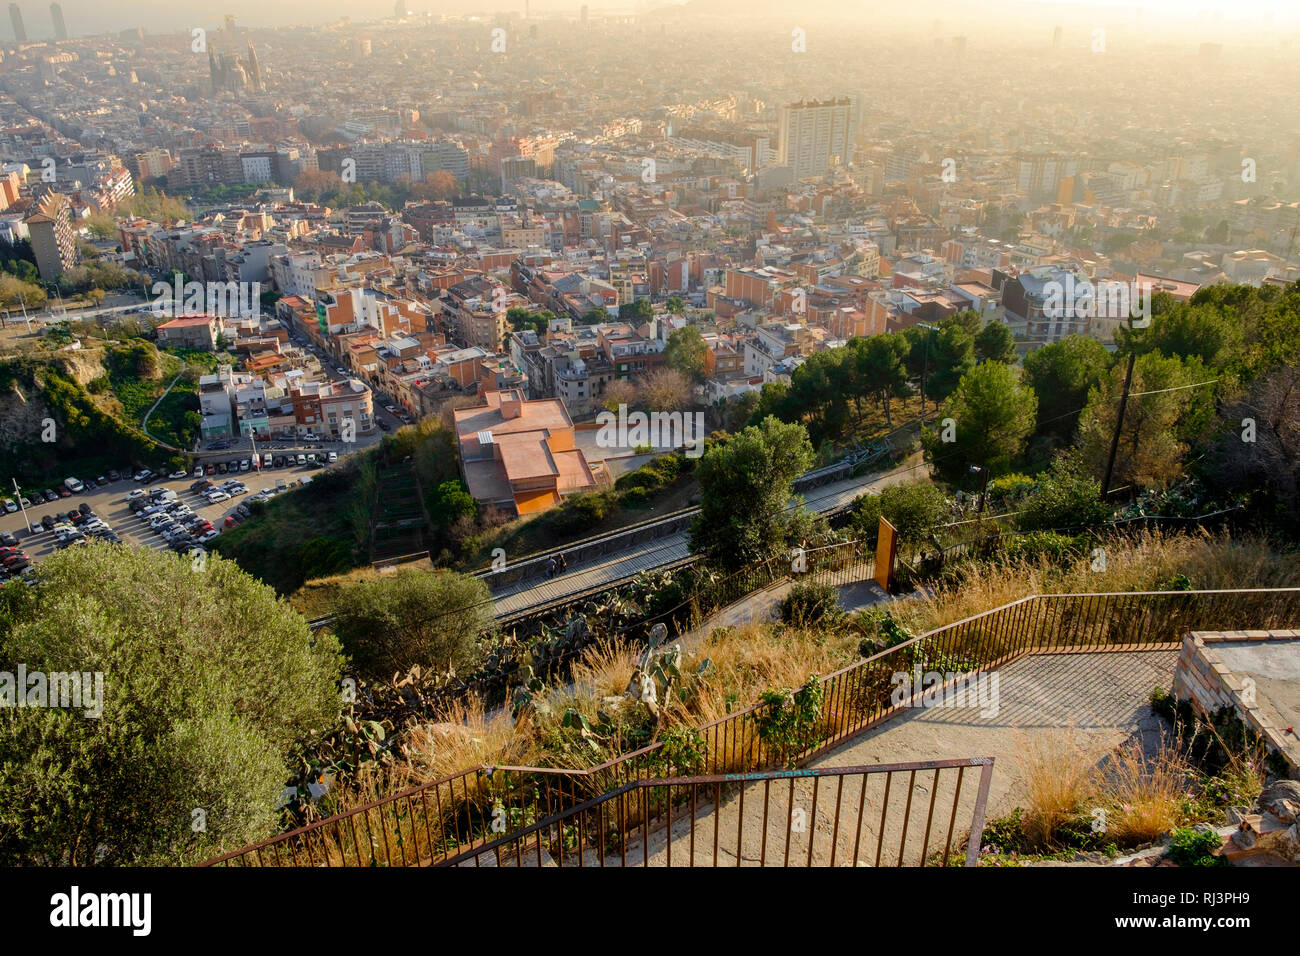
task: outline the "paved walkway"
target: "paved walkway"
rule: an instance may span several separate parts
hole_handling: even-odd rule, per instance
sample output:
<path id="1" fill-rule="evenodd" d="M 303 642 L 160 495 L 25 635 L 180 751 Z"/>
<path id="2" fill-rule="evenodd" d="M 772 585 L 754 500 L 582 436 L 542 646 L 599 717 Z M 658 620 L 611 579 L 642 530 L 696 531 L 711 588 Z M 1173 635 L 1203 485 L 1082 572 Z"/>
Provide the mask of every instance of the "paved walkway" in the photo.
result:
<path id="1" fill-rule="evenodd" d="M 1024 801 L 1024 777 L 1015 756 L 1030 742 L 1077 748 L 1077 759 L 1099 763 L 1119 744 L 1138 739 L 1149 754 L 1157 748 L 1165 726 L 1148 705 L 1151 689 L 1171 686 L 1176 650 L 1030 655 L 999 669 L 997 714 L 982 715 L 980 709 L 917 709 L 898 717 L 812 763 L 813 767 L 843 767 L 991 756 L 995 761 L 986 821 L 1005 814 Z M 808 779 L 749 784 L 744 789 L 744 813 L 738 789 L 723 797 L 720 811 L 710 800 L 697 802 L 693 862 L 697 866 L 715 865 L 714 835 L 717 831 L 716 865 L 783 865 L 788 851 L 791 864 L 831 865 L 833 851 L 835 865 L 917 865 L 947 844 L 957 776 L 946 770 L 936 781 L 933 770 L 914 775 L 894 774 L 886 804 L 884 776 L 847 778 L 842 790 L 834 779 L 823 778 L 816 788 Z M 951 854 L 961 859 L 976 797 L 978 773 L 966 770 L 951 835 Z M 628 865 L 640 865 L 645 851 L 652 866 L 668 865 L 668 832 L 659 830 L 644 850 L 638 838 L 628 847 Z M 691 865 L 692 853 L 690 815 L 686 811 L 672 829 L 672 865 Z M 836 824 L 836 801 L 842 809 Z"/>
<path id="2" fill-rule="evenodd" d="M 699 627 L 683 635 L 681 641 L 689 648 L 691 644 L 720 627 L 735 627 L 747 624 L 768 622 L 775 619 L 780 605 L 796 582 L 785 580 L 762 590 L 755 592 L 718 612 Z M 868 576 L 865 580 L 840 585 L 838 603 L 844 612 L 853 612 L 874 604 L 893 599 Z M 867 576 L 868 572 L 864 565 L 862 573 Z"/>

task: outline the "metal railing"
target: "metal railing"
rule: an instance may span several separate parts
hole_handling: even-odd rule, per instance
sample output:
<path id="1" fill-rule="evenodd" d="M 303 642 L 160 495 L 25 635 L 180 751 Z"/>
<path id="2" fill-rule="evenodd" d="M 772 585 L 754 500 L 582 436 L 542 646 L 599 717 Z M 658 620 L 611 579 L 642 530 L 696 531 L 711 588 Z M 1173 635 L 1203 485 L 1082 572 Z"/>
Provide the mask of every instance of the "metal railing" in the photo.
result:
<path id="1" fill-rule="evenodd" d="M 1187 631 L 1289 627 L 1300 623 L 1300 588 L 1033 595 L 927 632 L 821 677 L 811 687 L 816 716 L 779 741 L 765 733 L 783 705 L 760 703 L 695 729 L 702 758 L 686 760 L 661 741 L 589 768 L 485 767 L 469 769 L 314 823 L 209 862 L 230 865 L 403 865 L 440 862 L 494 837 L 493 822 L 505 818 L 510 834 L 628 785 L 668 777 L 746 773 L 801 766 L 907 710 L 911 701 L 895 702 L 892 675 L 916 670 L 966 674 L 999 667 L 1028 653 L 1101 650 L 1136 650 L 1176 646 Z"/>
<path id="2" fill-rule="evenodd" d="M 633 782 L 515 831 L 453 854 L 439 866 L 566 866 L 593 867 L 914 865 L 976 865 L 993 769 L 991 756 L 971 759 L 738 774 L 706 775 Z M 967 773 L 978 768 L 978 780 L 968 783 Z"/>

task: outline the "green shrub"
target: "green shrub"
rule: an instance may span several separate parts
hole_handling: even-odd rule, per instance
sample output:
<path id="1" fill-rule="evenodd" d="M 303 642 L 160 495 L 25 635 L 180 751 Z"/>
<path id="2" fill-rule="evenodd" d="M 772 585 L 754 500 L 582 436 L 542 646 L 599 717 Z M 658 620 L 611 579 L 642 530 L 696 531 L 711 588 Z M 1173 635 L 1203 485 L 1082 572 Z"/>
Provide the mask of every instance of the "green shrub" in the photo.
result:
<path id="1" fill-rule="evenodd" d="M 801 582 L 794 585 L 789 593 L 781 602 L 778 609 L 779 618 L 783 624 L 800 627 L 809 627 L 817 624 L 837 621 L 844 616 L 838 604 L 838 589 L 831 585 L 813 582 Z"/>
<path id="2" fill-rule="evenodd" d="M 913 541 L 923 536 L 942 521 L 950 513 L 947 498 L 941 490 L 929 482 L 922 481 L 889 486 L 877 494 L 864 495 L 856 500 L 854 516 L 852 524 L 859 539 L 874 544 L 877 537 L 880 517 L 885 517 L 897 530 L 902 540 Z"/>
<path id="3" fill-rule="evenodd" d="M 1024 531 L 1096 527 L 1108 521 L 1112 512 L 1100 499 L 1100 483 L 1061 459 L 1057 459 L 1050 471 L 1044 474 L 1017 514 L 1015 521 L 1017 528 Z"/>
<path id="4" fill-rule="evenodd" d="M 200 574 L 190 560 L 152 549 L 93 544 L 49 555 L 37 566 L 38 587 L 0 589 L 0 670 L 12 672 L 21 661 L 31 670 L 98 673 L 102 684 L 98 715 L 88 719 L 78 709 L 34 707 L 7 710 L 0 722 L 0 865 L 183 865 L 271 835 L 279 819 L 274 804 L 292 771 L 290 755 L 297 741 L 328 731 L 339 717 L 341 658 L 337 642 L 329 633 L 310 634 L 306 622 L 271 590 L 220 557 L 209 557 Z M 205 827 L 192 827 L 202 809 Z"/>
<path id="5" fill-rule="evenodd" d="M 471 576 L 444 571 L 432 572 L 408 568 L 393 573 L 345 584 L 336 595 L 332 609 L 335 618 L 333 629 L 358 669 L 367 674 L 387 675 L 404 672 L 415 666 L 437 673 L 453 668 L 459 673 L 466 673 L 478 659 L 479 638 L 491 631 L 493 619 L 491 596 L 485 583 Z"/>
<path id="6" fill-rule="evenodd" d="M 589 529 L 613 514 L 617 503 L 615 498 L 606 492 L 595 492 L 575 495 L 568 498 L 558 507 L 547 512 L 544 519 L 553 532 L 560 535 L 574 535 Z"/>
<path id="7" fill-rule="evenodd" d="M 1043 558 L 1054 564 L 1064 565 L 1070 560 L 1087 552 L 1089 540 L 1082 536 L 1072 536 L 1049 531 L 1034 531 L 1026 534 L 1009 537 L 1002 540 L 1000 554 L 1003 559 L 1011 562 L 1020 561 L 1036 562 Z"/>
<path id="8" fill-rule="evenodd" d="M 1213 855 L 1213 851 L 1218 850 L 1222 844 L 1222 840 L 1216 833 L 1209 831 L 1200 831 L 1190 828 L 1178 828 L 1174 833 L 1166 849 L 1166 857 L 1179 866 L 1190 867 L 1210 867 L 1226 865 L 1226 860 L 1221 857 Z"/>
<path id="9" fill-rule="evenodd" d="M 1035 485 L 1034 479 L 1027 475 L 1019 473 L 1012 473 L 997 477 L 989 483 L 988 491 L 991 502 L 995 502 L 1001 507 L 1007 507 L 1025 498 L 1033 489 Z"/>

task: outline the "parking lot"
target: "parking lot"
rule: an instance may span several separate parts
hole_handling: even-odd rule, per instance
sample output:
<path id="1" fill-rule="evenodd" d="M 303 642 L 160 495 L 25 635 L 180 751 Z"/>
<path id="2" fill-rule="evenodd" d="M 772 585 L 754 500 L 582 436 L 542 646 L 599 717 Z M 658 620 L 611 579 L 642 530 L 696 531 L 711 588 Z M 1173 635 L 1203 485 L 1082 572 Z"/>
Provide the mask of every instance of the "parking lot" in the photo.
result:
<path id="1" fill-rule="evenodd" d="M 0 515 L 0 531 L 11 532 L 19 539 L 19 546 L 36 565 L 57 550 L 56 533 L 44 529 L 39 522 L 44 517 L 61 518 L 84 503 L 127 544 L 167 551 L 168 543 L 132 510 L 127 495 L 135 489 L 143 488 L 148 491 L 165 487 L 176 493 L 177 499 L 212 524 L 213 528 L 225 532 L 225 519 L 240 505 L 264 488 L 275 488 L 278 480 L 288 487 L 304 478 L 319 474 L 319 469 L 296 465 L 288 467 L 210 475 L 207 479 L 218 484 L 236 478 L 247 486 L 247 492 L 213 504 L 190 490 L 194 468 L 185 479 L 165 479 L 144 485 L 128 478 L 49 503 L 32 503 L 26 512 L 34 530 L 28 531 L 22 511 Z M 0 499 L 13 497 L 0 492 Z"/>

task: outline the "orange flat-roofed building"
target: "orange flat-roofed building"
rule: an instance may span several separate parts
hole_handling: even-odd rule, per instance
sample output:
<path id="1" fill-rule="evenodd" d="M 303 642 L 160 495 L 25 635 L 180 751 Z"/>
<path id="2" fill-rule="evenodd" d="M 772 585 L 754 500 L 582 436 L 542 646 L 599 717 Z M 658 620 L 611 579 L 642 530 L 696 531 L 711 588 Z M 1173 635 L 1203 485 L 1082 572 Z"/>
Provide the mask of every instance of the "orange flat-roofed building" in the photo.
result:
<path id="1" fill-rule="evenodd" d="M 574 427 L 562 401 L 555 399 L 528 401 L 518 389 L 486 392 L 485 404 L 452 412 L 465 481 L 474 499 L 522 515 L 537 513 L 559 504 L 564 496 L 597 489 L 596 479 L 581 450 L 575 447 Z"/>

